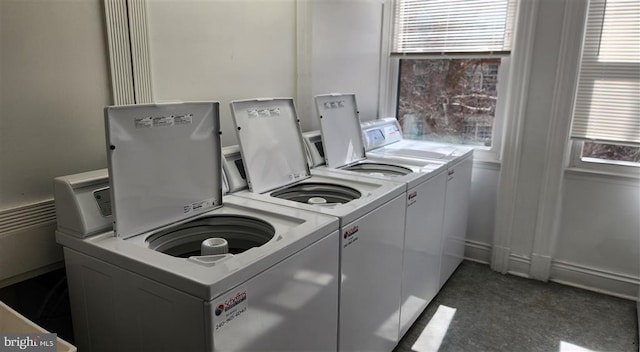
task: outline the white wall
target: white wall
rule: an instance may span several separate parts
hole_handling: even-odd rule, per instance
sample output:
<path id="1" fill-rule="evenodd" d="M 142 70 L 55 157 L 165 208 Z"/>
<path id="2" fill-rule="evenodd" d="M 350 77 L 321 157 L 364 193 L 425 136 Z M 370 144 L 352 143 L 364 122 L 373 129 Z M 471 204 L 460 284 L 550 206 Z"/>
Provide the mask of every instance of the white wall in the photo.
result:
<path id="1" fill-rule="evenodd" d="M 103 122 L 103 108 L 111 102 L 109 76 L 101 0 L 43 1 L 1 0 L 0 5 L 0 287 L 44 272 L 59 264 L 62 259 L 62 249 L 54 242 L 55 214 L 52 199 L 52 181 L 54 177 L 106 167 L 106 159 Z"/>
<path id="2" fill-rule="evenodd" d="M 629 181 L 608 177 L 569 172 L 565 177 L 565 182 L 561 234 L 557 244 L 555 259 L 634 276 L 640 276 L 640 261 L 628 260 L 632 258 L 640 258 L 640 215 L 640 188 L 637 181 Z"/>
<path id="3" fill-rule="evenodd" d="M 102 108 L 110 103 L 108 67 L 101 10 L 102 1 L 32 1 L 2 0 L 0 4 L 0 73 L 1 94 L 0 99 L 0 211 L 45 200 L 52 199 L 52 177 L 106 167 Z"/>
<path id="4" fill-rule="evenodd" d="M 106 167 L 103 119 L 103 107 L 111 104 L 109 66 L 104 21 L 103 2 L 98 0 L 65 0 L 37 1 L 3 0 L 0 4 L 0 86 L 0 287 L 49 269 L 63 258 L 54 238 L 55 220 L 52 198 L 52 178 L 58 176 Z M 305 100 L 305 106 L 300 118 L 304 130 L 318 127 L 310 113 L 316 110 L 311 103 L 313 94 L 339 91 L 357 93 L 363 116 L 376 117 L 382 1 L 212 0 L 165 1 L 149 0 L 147 4 L 152 90 L 155 101 L 188 100 L 217 100 L 221 102 L 222 144 L 229 145 L 237 143 L 228 104 L 231 100 L 264 97 L 292 97 Z M 26 256 L 33 260 L 18 260 Z"/>
<path id="5" fill-rule="evenodd" d="M 383 6 L 382 2 L 373 0 L 345 1 L 312 1 L 311 6 L 311 74 L 308 78 L 311 82 L 311 95 L 298 97 L 299 105 L 306 105 L 300 100 L 307 99 L 312 109 L 299 112 L 304 118 L 303 130 L 320 129 L 317 113 L 312 101 L 314 95 L 332 93 L 355 93 L 361 121 L 372 120 L 378 118 L 378 101 Z"/>
<path id="6" fill-rule="evenodd" d="M 638 179 L 567 169 L 562 160 L 570 143 L 558 130 L 569 128 L 571 116 L 571 91 L 576 77 L 575 66 L 580 48 L 573 38 L 581 35 L 583 22 L 577 14 L 585 3 L 574 0 L 536 0 L 537 10 L 528 85 L 526 90 L 520 137 L 507 139 L 504 152 L 516 154 L 501 164 L 500 184 L 512 177 L 515 182 L 515 189 L 497 187 L 497 199 L 506 191 L 515 200 L 507 205 L 510 209 L 497 210 L 496 219 L 502 221 L 508 216 L 512 216 L 512 224 L 506 237 L 507 241 L 498 245 L 507 249 L 506 268 L 500 270 L 518 275 L 550 280 L 637 300 L 640 280 L 640 183 Z M 487 172 L 474 169 L 474 183 L 472 187 L 472 207 L 470 212 L 467 255 L 474 259 L 482 260 L 483 251 L 479 250 L 488 238 L 479 234 L 490 227 L 477 219 L 482 210 L 477 206 L 492 198 L 484 191 L 483 176 Z M 510 116 L 508 123 L 515 123 L 519 116 Z M 483 245 L 496 245 L 495 238 Z M 516 72 L 516 76 L 526 76 L 527 72 Z M 544 253 L 546 247 L 551 247 L 551 253 Z M 514 168 L 511 162 L 518 162 L 518 166 Z M 566 100 L 557 100 L 560 95 Z"/>
<path id="7" fill-rule="evenodd" d="M 223 146 L 237 144 L 229 104 L 231 100 L 267 97 L 294 97 L 296 77 L 296 23 L 295 0 L 263 1 L 168 1 L 150 0 L 148 4 L 148 13 L 153 92 L 155 101 L 217 100 L 221 103 L 220 108 Z"/>
<path id="8" fill-rule="evenodd" d="M 222 145 L 237 144 L 228 103 L 233 100 L 266 97 L 294 97 L 303 130 L 319 129 L 313 95 L 338 92 L 356 93 L 362 120 L 373 119 L 377 117 L 382 7 L 382 1 L 300 1 L 288 0 L 266 1 L 168 1 L 150 0 L 148 4 L 152 88 L 155 101 L 212 99 L 221 101 Z"/>
<path id="9" fill-rule="evenodd" d="M 560 232 L 555 251 L 554 262 L 551 279 L 557 281 L 583 286 L 633 299 L 638 297 L 638 280 L 640 273 L 640 181 L 609 176 L 597 175 L 581 172 L 568 171 L 565 175 L 565 180 Z"/>
<path id="10" fill-rule="evenodd" d="M 465 256 L 469 259 L 485 263 L 489 263 L 491 259 L 491 246 L 493 239 L 495 221 L 496 201 L 499 173 L 500 175 L 500 164 L 489 162 L 481 162 L 475 161 L 473 167 L 468 220 L 467 229 L 467 244 L 465 250 Z"/>

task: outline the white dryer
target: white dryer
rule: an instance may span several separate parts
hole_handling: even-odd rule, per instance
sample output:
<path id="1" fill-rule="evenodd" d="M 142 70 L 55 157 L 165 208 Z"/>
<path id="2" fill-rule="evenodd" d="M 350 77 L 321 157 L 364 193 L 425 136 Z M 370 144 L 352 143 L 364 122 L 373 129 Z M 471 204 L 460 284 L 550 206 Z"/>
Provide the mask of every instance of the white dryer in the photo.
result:
<path id="1" fill-rule="evenodd" d="M 234 195 L 335 216 L 340 219 L 340 267 L 341 271 L 339 329 L 339 351 L 391 351 L 398 342 L 399 305 L 401 285 L 402 261 L 402 244 L 404 231 L 405 205 L 405 186 L 394 182 L 342 175 L 323 176 L 311 174 L 307 164 L 297 114 L 291 98 L 232 101 L 231 106 L 240 144 L 242 164 L 246 172 L 249 190 L 235 191 Z M 228 159 L 228 167 L 237 169 L 239 162 Z"/>
<path id="2" fill-rule="evenodd" d="M 416 158 L 427 160 L 435 160 L 446 161 L 448 173 L 443 230 L 444 234 L 440 286 L 444 284 L 462 261 L 464 257 L 465 240 L 466 236 L 473 160 L 473 149 L 469 147 L 455 146 L 432 142 L 408 140 L 403 139 L 399 124 L 395 118 L 386 118 L 361 125 L 368 155 L 382 157 L 386 156 Z"/>
<path id="3" fill-rule="evenodd" d="M 124 106 L 105 108 L 109 169 L 62 177 L 53 180 L 58 224 L 56 238 L 64 250 L 76 344 L 83 351 L 169 351 L 336 350 L 337 344 L 339 270 L 338 218 L 222 194 L 218 103 L 184 103 L 177 104 Z"/>
<path id="4" fill-rule="evenodd" d="M 326 162 L 329 166 L 317 166 L 312 169 L 312 174 L 325 175 L 341 174 L 350 176 L 359 175 L 403 183 L 408 191 L 405 202 L 406 209 L 403 257 L 402 289 L 399 330 L 401 338 L 438 292 L 440 287 L 440 267 L 442 244 L 442 226 L 445 203 L 447 170 L 445 162 L 404 159 L 388 157 L 369 157 L 365 152 L 355 95 L 351 94 L 318 95 L 315 100 L 322 131 L 321 136 L 322 144 L 318 143 L 317 138 L 310 132 L 304 135 L 309 156 L 324 155 Z M 323 144 L 325 151 L 321 151 Z"/>

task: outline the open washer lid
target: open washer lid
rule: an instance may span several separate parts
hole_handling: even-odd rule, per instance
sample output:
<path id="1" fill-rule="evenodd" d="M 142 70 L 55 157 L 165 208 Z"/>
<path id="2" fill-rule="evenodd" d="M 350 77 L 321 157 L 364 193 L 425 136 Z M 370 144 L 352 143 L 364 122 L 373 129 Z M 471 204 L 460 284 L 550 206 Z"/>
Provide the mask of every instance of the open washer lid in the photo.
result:
<path id="1" fill-rule="evenodd" d="M 118 237 L 127 238 L 179 221 L 187 219 L 222 205 L 219 103 L 215 102 L 181 103 L 105 107 L 106 136 L 108 151 L 108 161 L 114 219 L 114 231 Z"/>
<path id="2" fill-rule="evenodd" d="M 321 126 L 323 144 L 325 151 L 325 159 L 326 163 L 329 168 L 338 168 L 365 159 L 366 155 L 362 135 L 355 96 L 354 94 L 331 94 L 327 95 L 320 95 L 315 97 L 316 104 Z"/>
<path id="3" fill-rule="evenodd" d="M 249 189 L 253 192 L 262 193 L 291 184 L 310 177 L 310 171 L 306 160 L 304 146 L 293 98 L 266 98 L 265 99 L 243 100 L 231 102 L 231 109 L 238 138 Z"/>

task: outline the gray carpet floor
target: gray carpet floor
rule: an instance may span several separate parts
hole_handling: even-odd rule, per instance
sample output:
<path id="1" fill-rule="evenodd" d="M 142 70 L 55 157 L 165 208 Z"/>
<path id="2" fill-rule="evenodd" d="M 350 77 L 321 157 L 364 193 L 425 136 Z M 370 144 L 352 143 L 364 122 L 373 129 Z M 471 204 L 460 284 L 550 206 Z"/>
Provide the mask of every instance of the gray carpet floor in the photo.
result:
<path id="1" fill-rule="evenodd" d="M 505 351 L 584 352 L 593 351 L 638 352 L 638 328 L 636 302 L 554 283 L 547 283 L 494 272 L 487 265 L 464 261 L 399 343 L 394 352 L 463 351 Z"/>

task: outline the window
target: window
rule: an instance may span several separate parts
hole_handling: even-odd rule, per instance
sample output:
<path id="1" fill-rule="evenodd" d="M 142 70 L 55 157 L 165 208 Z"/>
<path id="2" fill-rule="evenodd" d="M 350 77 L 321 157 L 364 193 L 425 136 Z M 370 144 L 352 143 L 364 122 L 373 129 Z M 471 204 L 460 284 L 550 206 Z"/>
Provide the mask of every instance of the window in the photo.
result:
<path id="1" fill-rule="evenodd" d="M 608 144 L 589 142 L 584 142 L 582 149 L 582 158 L 617 161 L 619 162 L 640 163 L 640 147 Z M 592 162 L 597 162 L 594 160 L 589 160 Z"/>
<path id="2" fill-rule="evenodd" d="M 490 147 L 492 143 L 492 136 L 497 98 L 498 71 L 501 59 L 401 59 L 400 64 L 400 73 L 397 109 L 397 116 L 407 139 L 424 139 L 449 143 L 478 145 Z"/>
<path id="3" fill-rule="evenodd" d="M 397 58 L 399 66 L 396 115 L 403 129 L 406 138 L 430 140 L 448 143 L 473 145 L 497 150 L 499 146 L 501 101 L 498 94 L 505 83 L 516 4 L 513 0 L 399 0 L 394 2 L 392 45 L 392 57 Z"/>
<path id="4" fill-rule="evenodd" d="M 574 140 L 572 166 L 594 168 L 616 171 L 631 167 L 640 167 L 640 8 L 636 0 L 592 0 L 590 3 L 585 33 L 578 86 L 575 103 L 571 136 Z"/>

